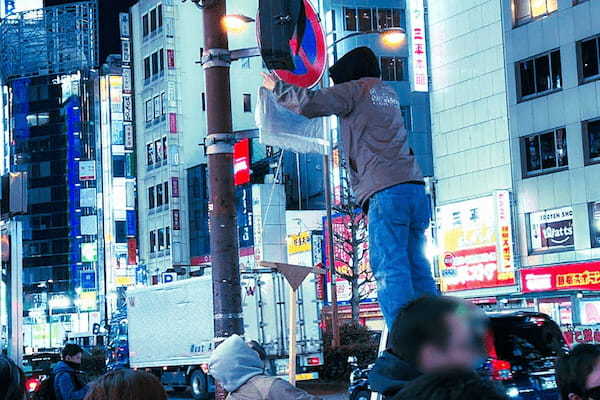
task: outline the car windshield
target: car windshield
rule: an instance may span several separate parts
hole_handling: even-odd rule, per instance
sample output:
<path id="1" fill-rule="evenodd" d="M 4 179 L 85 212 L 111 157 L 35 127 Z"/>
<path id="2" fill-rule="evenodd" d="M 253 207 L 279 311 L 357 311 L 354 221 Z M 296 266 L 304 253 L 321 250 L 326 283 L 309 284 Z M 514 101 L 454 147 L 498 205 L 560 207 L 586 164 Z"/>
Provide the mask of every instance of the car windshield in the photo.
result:
<path id="1" fill-rule="evenodd" d="M 48 357 L 40 356 L 42 357 L 28 358 L 23 359 L 23 369 L 26 374 L 34 372 L 46 372 L 51 370 L 56 362 L 58 362 L 58 357 Z"/>
<path id="2" fill-rule="evenodd" d="M 508 318 L 492 318 L 491 323 L 497 355 L 499 359 L 508 361 L 514 364 L 521 364 L 531 361 L 537 361 L 562 355 L 565 349 L 561 332 L 554 322 L 542 317 L 520 317 Z"/>

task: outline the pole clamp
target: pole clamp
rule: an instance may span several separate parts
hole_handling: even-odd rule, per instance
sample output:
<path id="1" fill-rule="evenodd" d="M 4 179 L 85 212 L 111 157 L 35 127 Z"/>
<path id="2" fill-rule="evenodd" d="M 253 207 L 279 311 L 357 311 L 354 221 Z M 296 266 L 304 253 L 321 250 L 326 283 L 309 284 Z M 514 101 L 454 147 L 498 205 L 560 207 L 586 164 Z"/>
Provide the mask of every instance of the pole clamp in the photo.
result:
<path id="1" fill-rule="evenodd" d="M 228 133 L 222 134 L 212 134 L 207 136 L 204 140 L 203 146 L 205 150 L 205 155 L 226 154 L 232 154 L 234 149 L 234 145 L 236 141 L 234 134 Z"/>
<path id="2" fill-rule="evenodd" d="M 201 63 L 204 70 L 217 67 L 230 67 L 232 60 L 231 52 L 226 49 L 213 48 L 202 52 L 202 56 Z"/>

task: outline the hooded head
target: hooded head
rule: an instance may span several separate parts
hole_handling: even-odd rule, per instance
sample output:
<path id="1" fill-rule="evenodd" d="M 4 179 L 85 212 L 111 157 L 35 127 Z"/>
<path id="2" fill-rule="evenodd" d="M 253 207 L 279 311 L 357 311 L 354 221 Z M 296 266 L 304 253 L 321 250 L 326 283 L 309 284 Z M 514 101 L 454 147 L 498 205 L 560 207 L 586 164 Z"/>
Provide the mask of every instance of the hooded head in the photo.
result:
<path id="1" fill-rule="evenodd" d="M 379 78 L 381 77 L 381 71 L 378 59 L 371 49 L 367 47 L 359 47 L 349 52 L 336 62 L 329 70 L 330 76 L 335 84 L 339 84 L 368 77 Z"/>
<path id="2" fill-rule="evenodd" d="M 230 393 L 235 391 L 249 380 L 255 376 L 263 374 L 264 363 L 261 360 L 257 352 L 250 348 L 243 339 L 236 335 L 233 335 L 226 340 L 213 351 L 209 363 L 209 373 Z"/>

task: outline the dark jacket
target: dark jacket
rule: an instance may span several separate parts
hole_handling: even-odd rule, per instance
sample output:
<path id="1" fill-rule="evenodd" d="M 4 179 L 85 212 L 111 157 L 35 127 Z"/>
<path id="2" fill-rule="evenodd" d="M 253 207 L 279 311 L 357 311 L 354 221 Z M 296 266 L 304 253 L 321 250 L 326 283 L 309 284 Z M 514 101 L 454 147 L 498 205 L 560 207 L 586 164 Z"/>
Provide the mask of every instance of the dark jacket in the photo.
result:
<path id="1" fill-rule="evenodd" d="M 383 394 L 386 398 L 390 398 L 394 396 L 404 388 L 409 383 L 423 374 L 415 367 L 386 350 L 378 359 L 373 368 L 369 374 L 369 385 L 373 391 Z"/>
<path id="2" fill-rule="evenodd" d="M 54 375 L 54 387 L 57 399 L 60 400 L 83 400 L 88 391 L 88 386 L 82 384 L 78 376 L 78 371 L 63 361 L 59 361 L 53 369 Z"/>
<path id="3" fill-rule="evenodd" d="M 264 364 L 256 351 L 251 349 L 239 336 L 233 335 L 226 340 L 213 351 L 209 363 L 210 374 L 229 392 L 227 400 L 318 400 L 318 397 L 313 396 L 283 380 L 275 377 L 264 375 Z"/>
<path id="4" fill-rule="evenodd" d="M 405 128 L 398 97 L 394 89 L 377 78 L 368 77 L 339 84 L 332 87 L 314 91 L 290 85 L 279 81 L 273 91 L 278 103 L 295 112 L 309 118 L 336 115 L 341 118 L 341 134 L 344 153 L 350 174 L 350 181 L 358 203 L 365 209 L 371 196 L 380 191 L 402 183 L 423 181 L 423 175 L 410 149 L 407 132 Z"/>

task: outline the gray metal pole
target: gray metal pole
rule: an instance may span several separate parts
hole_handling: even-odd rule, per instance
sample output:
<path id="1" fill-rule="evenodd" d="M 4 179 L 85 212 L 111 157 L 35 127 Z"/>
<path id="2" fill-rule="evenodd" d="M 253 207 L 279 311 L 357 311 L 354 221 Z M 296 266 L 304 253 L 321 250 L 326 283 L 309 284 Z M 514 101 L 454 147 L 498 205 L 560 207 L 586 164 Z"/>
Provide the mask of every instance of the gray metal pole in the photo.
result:
<path id="1" fill-rule="evenodd" d="M 9 221 L 10 239 L 10 287 L 9 338 L 8 355 L 17 365 L 22 366 L 23 350 L 23 329 L 22 325 L 23 319 L 23 306 L 22 259 L 22 221 L 16 218 Z"/>

